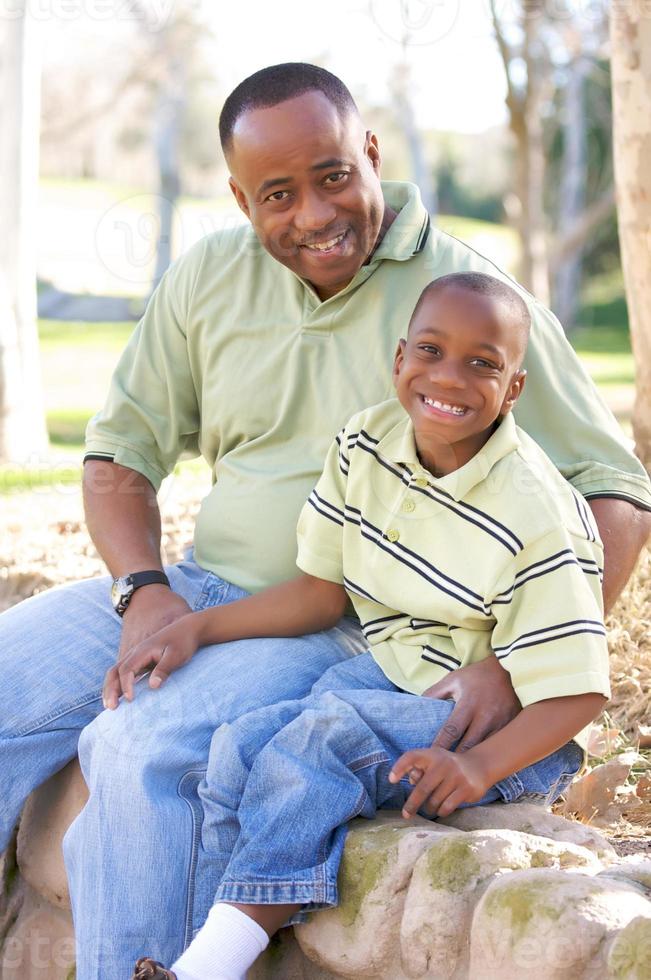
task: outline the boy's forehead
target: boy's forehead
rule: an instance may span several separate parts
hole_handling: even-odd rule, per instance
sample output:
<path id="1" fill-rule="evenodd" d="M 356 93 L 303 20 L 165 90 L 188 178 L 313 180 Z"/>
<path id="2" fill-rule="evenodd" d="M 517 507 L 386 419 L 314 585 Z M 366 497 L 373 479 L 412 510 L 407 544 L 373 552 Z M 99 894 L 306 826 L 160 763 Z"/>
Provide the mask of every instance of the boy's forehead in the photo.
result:
<path id="1" fill-rule="evenodd" d="M 409 325 L 409 336 L 419 336 L 424 333 L 442 336 L 454 336 L 454 340 L 463 340 L 474 345 L 484 343 L 501 349 L 504 353 L 510 349 L 514 355 L 521 353 L 521 348 L 526 347 L 526 332 L 521 324 L 516 322 L 513 310 L 498 297 L 451 285 L 443 288 L 428 290 L 422 297 Z"/>

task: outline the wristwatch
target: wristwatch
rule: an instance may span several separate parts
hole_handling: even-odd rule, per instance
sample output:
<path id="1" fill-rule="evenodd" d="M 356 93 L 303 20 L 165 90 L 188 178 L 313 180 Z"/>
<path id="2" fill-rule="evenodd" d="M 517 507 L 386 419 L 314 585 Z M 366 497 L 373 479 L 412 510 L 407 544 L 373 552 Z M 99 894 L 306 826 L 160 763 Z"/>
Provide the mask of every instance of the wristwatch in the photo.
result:
<path id="1" fill-rule="evenodd" d="M 140 587 L 151 584 L 162 584 L 169 587 L 170 583 L 165 573 L 159 570 L 149 570 L 133 573 L 129 575 L 116 578 L 113 582 L 111 590 L 111 598 L 114 609 L 119 616 L 123 616 L 135 591 Z"/>

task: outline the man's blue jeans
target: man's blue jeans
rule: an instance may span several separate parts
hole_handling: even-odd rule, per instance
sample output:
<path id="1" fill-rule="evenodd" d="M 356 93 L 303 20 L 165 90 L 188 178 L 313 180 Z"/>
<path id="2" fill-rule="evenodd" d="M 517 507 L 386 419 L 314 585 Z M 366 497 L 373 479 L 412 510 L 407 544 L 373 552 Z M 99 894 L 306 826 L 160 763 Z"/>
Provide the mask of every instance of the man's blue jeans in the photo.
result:
<path id="1" fill-rule="evenodd" d="M 429 746 L 450 715 L 454 703 L 406 694 L 394 686 L 377 666 L 369 652 L 328 669 L 307 698 L 261 708 L 218 730 L 212 742 L 210 767 L 200 789 L 205 815 L 204 827 L 217 849 L 214 853 L 223 875 L 215 901 L 258 904 L 303 904 L 305 909 L 292 921 L 299 921 L 307 911 L 337 904 L 337 876 L 349 820 L 358 816 L 372 818 L 380 807 L 400 810 L 411 789 L 406 779 L 395 785 L 387 780 L 393 764 L 405 750 Z M 486 793 L 480 803 L 529 799 L 549 804 L 563 791 L 582 764 L 583 752 L 577 744 L 571 741 L 550 756 L 504 779 Z"/>
<path id="2" fill-rule="evenodd" d="M 121 625 L 110 604 L 108 579 L 97 579 L 51 590 L 9 609 L 0 616 L 0 773 L 0 852 L 6 847 L 28 793 L 78 753 L 90 793 L 88 804 L 69 830 L 64 845 L 78 947 L 77 980 L 105 980 L 130 976 L 136 958 L 146 953 L 164 962 L 174 962 L 204 920 L 213 900 L 222 870 L 211 856 L 216 847 L 209 824 L 202 824 L 202 806 L 196 790 L 205 773 L 210 743 L 216 728 L 260 706 L 305 696 L 324 671 L 362 648 L 358 628 L 348 621 L 332 631 L 305 638 L 244 641 L 206 648 L 156 692 L 139 683 L 134 703 L 121 703 L 116 712 L 102 711 L 101 690 L 105 671 L 116 661 Z M 167 569 L 172 586 L 194 610 L 229 602 L 245 594 L 189 560 Z"/>

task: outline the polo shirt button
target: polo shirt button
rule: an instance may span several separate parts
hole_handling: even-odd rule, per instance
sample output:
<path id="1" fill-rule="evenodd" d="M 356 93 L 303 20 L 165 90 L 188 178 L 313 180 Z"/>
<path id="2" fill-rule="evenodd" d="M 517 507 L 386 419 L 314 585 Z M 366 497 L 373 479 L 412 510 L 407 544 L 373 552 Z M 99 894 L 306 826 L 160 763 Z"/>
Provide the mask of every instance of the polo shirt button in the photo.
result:
<path id="1" fill-rule="evenodd" d="M 402 510 L 409 513 L 414 511 L 415 507 L 415 502 L 410 498 L 405 498 L 401 504 Z"/>
<path id="2" fill-rule="evenodd" d="M 386 537 L 391 543 L 398 541 L 400 536 L 399 531 L 395 529 L 389 529 L 386 533 Z"/>
<path id="3" fill-rule="evenodd" d="M 427 478 L 423 477 L 420 477 L 415 480 L 415 485 L 420 488 L 426 488 L 429 486 L 429 482 Z"/>

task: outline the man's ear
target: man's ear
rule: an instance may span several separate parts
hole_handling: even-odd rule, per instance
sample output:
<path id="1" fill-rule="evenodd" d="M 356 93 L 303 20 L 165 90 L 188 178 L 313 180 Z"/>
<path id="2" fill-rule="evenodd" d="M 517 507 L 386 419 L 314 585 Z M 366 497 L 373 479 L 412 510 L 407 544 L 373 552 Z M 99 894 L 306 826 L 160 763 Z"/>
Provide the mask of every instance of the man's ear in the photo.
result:
<path id="1" fill-rule="evenodd" d="M 500 412 L 501 417 L 507 414 L 511 411 L 519 398 L 524 387 L 527 373 L 523 368 L 515 373 L 511 381 L 502 405 Z"/>
<path id="2" fill-rule="evenodd" d="M 368 130 L 365 135 L 365 153 L 378 177 L 380 177 L 381 159 L 377 137 L 372 131 Z"/>
<path id="3" fill-rule="evenodd" d="M 404 359 L 404 352 L 406 344 L 405 339 L 400 339 L 395 354 L 392 375 L 394 386 L 400 373 Z"/>
<path id="4" fill-rule="evenodd" d="M 246 197 L 243 191 L 235 181 L 233 177 L 229 177 L 229 186 L 235 198 L 239 208 L 246 216 L 250 221 L 250 211 Z"/>

